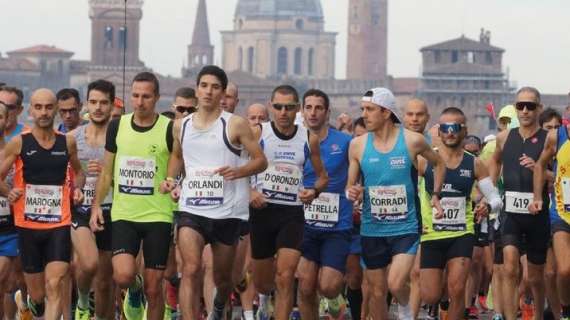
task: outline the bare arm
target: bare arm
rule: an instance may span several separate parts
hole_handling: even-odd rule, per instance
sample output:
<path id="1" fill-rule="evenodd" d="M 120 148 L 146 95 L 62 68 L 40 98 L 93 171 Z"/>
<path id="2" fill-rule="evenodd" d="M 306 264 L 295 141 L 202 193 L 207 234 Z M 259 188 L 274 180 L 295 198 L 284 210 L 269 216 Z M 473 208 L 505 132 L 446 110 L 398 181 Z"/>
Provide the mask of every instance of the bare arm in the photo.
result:
<path id="1" fill-rule="evenodd" d="M 310 158 L 312 164 L 316 174 L 317 178 L 315 182 L 314 189 L 319 193 L 326 189 L 328 182 L 328 175 L 324 167 L 324 165 L 320 156 L 320 145 L 319 138 L 315 135 L 311 133 L 309 136 Z"/>
<path id="2" fill-rule="evenodd" d="M 496 184 L 499 178 L 502 168 L 502 149 L 504 141 L 506 138 L 506 134 L 509 131 L 504 131 L 497 135 L 496 142 L 496 147 L 494 152 L 488 162 L 489 174 L 494 184 Z"/>
<path id="3" fill-rule="evenodd" d="M 267 168 L 268 164 L 267 160 L 259 144 L 257 139 L 247 121 L 239 116 L 234 123 L 238 134 L 238 139 L 240 143 L 248 153 L 251 159 L 244 165 L 238 168 L 238 173 L 236 178 L 248 177 L 262 172 Z"/>
<path id="4" fill-rule="evenodd" d="M 183 167 L 183 160 L 181 147 L 180 136 L 180 129 L 182 124 L 181 119 L 177 119 L 174 123 L 172 132 L 173 136 L 173 144 L 172 151 L 169 158 L 167 170 L 167 177 L 173 178 L 179 175 Z"/>
<path id="5" fill-rule="evenodd" d="M 74 136 L 67 134 L 66 137 L 67 146 L 69 153 L 69 160 L 71 167 L 73 170 L 75 175 L 74 186 L 76 188 L 82 189 L 85 184 L 85 176 L 80 163 L 78 156 L 77 149 L 77 145 Z"/>
<path id="6" fill-rule="evenodd" d="M 548 164 L 556 154 L 557 134 L 557 130 L 551 130 L 548 134 L 543 150 L 539 158 L 535 164 L 533 174 L 533 183 L 534 201 L 538 201 L 542 202 L 542 195 L 544 186 L 547 176 L 547 172 L 546 168 Z"/>
<path id="7" fill-rule="evenodd" d="M 442 187 L 445 177 L 446 168 L 445 164 L 443 160 L 438 153 L 433 150 L 422 135 L 416 134 L 413 143 L 415 151 L 418 151 L 415 154 L 422 157 L 431 164 L 434 169 L 434 179 L 433 194 L 438 195 L 434 197 L 432 195 L 431 201 L 432 207 L 437 210 L 436 218 L 440 218 L 443 217 L 443 210 L 440 203 L 441 196 L 439 195 L 442 189 Z M 419 166 L 420 161 L 418 161 Z"/>
<path id="8" fill-rule="evenodd" d="M 96 186 L 96 190 L 93 202 L 93 207 L 100 207 L 102 202 L 109 191 L 113 178 L 114 164 L 115 158 L 115 154 L 108 151 L 105 151 L 103 166 L 102 170 L 98 178 Z"/>
<path id="9" fill-rule="evenodd" d="M 0 166 L 0 194 L 7 197 L 10 190 L 10 186 L 4 181 L 9 171 L 13 166 L 17 158 L 20 153 L 22 145 L 22 141 L 21 136 L 16 136 L 5 146 L 4 151 L 4 158 Z"/>
<path id="10" fill-rule="evenodd" d="M 364 140 L 360 137 L 359 137 L 352 140 L 349 147 L 349 162 L 348 175 L 346 189 L 347 193 L 347 197 L 349 200 L 356 201 L 361 197 L 363 189 L 359 184 L 361 180 L 360 173 L 360 159 L 362 151 L 361 152 L 362 145 Z"/>

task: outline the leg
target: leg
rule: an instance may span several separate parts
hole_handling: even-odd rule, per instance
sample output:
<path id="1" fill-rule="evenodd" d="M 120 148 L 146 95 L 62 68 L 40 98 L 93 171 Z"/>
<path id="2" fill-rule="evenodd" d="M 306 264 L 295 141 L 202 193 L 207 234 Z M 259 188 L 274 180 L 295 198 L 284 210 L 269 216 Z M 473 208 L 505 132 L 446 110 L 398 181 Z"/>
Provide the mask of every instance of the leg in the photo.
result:
<path id="1" fill-rule="evenodd" d="M 144 288 L 145 296 L 147 300 L 147 319 L 152 320 L 159 320 L 163 319 L 164 313 L 164 298 L 162 288 L 162 282 L 164 270 L 156 269 L 147 267 L 144 272 Z"/>
<path id="2" fill-rule="evenodd" d="M 347 285 L 347 297 L 349 304 L 351 312 L 352 319 L 359 320 L 361 315 L 361 310 L 363 298 L 362 286 L 363 278 L 363 272 L 362 268 L 360 264 L 360 254 L 350 254 L 347 259 L 345 280 Z"/>
<path id="3" fill-rule="evenodd" d="M 544 264 L 535 264 L 529 261 L 527 262 L 528 268 L 528 283 L 533 295 L 534 307 L 535 308 L 534 317 L 535 320 L 539 320 L 543 318 L 544 302 L 545 297 L 544 274 Z"/>
<path id="4" fill-rule="evenodd" d="M 113 255 L 112 260 L 113 278 L 118 287 L 122 289 L 128 289 L 135 282 L 135 278 L 137 271 L 136 257 L 131 254 L 125 253 Z"/>
<path id="5" fill-rule="evenodd" d="M 212 311 L 213 307 L 213 302 L 215 286 L 213 276 L 213 256 L 212 252 L 211 245 L 206 245 L 203 251 L 202 262 L 203 260 L 203 294 L 206 310 L 209 315 Z"/>
<path id="6" fill-rule="evenodd" d="M 545 293 L 549 306 L 555 319 L 558 320 L 560 319 L 561 307 L 560 300 L 557 291 L 557 287 L 556 278 L 557 276 L 555 260 L 554 251 L 552 247 L 549 247 L 544 271 Z"/>
<path id="7" fill-rule="evenodd" d="M 258 259 L 252 258 L 252 264 L 253 282 L 258 291 L 262 294 L 267 295 L 271 294 L 275 287 L 275 258 Z"/>
<path id="8" fill-rule="evenodd" d="M 420 271 L 419 281 L 419 285 L 421 300 L 428 304 L 438 304 L 442 295 L 443 287 L 443 270 L 438 268 L 421 268 Z"/>
<path id="9" fill-rule="evenodd" d="M 450 301 L 450 305 L 448 311 L 448 315 L 449 319 L 459 319 L 464 315 L 465 306 L 466 284 L 470 268 L 470 261 L 471 259 L 463 257 L 459 257 L 449 260 L 447 266 L 447 290 Z"/>
<path id="10" fill-rule="evenodd" d="M 469 273 L 465 289 L 464 303 L 465 307 L 471 307 L 475 296 L 478 292 L 478 287 L 481 280 L 481 277 L 483 265 L 483 248 L 476 246 L 473 248 L 473 252 L 470 265 Z"/>
<path id="11" fill-rule="evenodd" d="M 198 319 L 200 311 L 200 286 L 201 282 L 200 278 L 202 274 L 202 254 L 205 244 L 203 237 L 198 232 L 191 228 L 187 227 L 180 227 L 178 231 L 178 245 L 182 263 L 182 277 L 179 292 L 179 301 L 183 319 Z"/>
<path id="12" fill-rule="evenodd" d="M 46 299 L 47 301 L 45 311 L 45 319 L 58 319 L 62 316 L 61 303 L 63 284 L 63 280 L 69 269 L 69 262 L 54 261 L 47 263 L 45 271 L 45 285 Z"/>
<path id="13" fill-rule="evenodd" d="M 507 320 L 516 320 L 517 309 L 518 309 L 514 299 L 509 298 L 512 297 L 518 297 L 517 291 L 519 279 L 519 260 L 520 258 L 518 250 L 514 245 L 507 245 L 503 248 L 504 262 L 504 287 L 505 291 L 503 293 L 506 298 L 503 302 L 504 309 Z"/>
<path id="14" fill-rule="evenodd" d="M 554 232 L 553 241 L 553 245 L 556 263 L 557 273 L 557 284 L 560 300 L 563 310 L 566 309 L 569 314 L 570 312 L 570 255 L 568 255 L 568 250 L 570 247 L 570 232 L 560 231 Z"/>
<path id="15" fill-rule="evenodd" d="M 420 282 L 420 266 L 421 246 L 419 246 L 417 255 L 416 255 L 410 276 L 410 299 L 409 304 L 412 310 L 413 317 L 417 318 L 422 301 L 421 297 Z"/>
<path id="16" fill-rule="evenodd" d="M 212 245 L 213 261 L 213 277 L 217 292 L 214 302 L 214 306 L 223 308 L 228 301 L 234 286 L 232 278 L 232 274 L 237 247 L 237 243 L 233 245 L 226 245 L 219 242 Z"/>
<path id="17" fill-rule="evenodd" d="M 317 286 L 317 281 L 319 266 L 314 262 L 303 257 L 300 260 L 297 270 L 297 275 L 299 282 L 298 292 L 299 302 L 299 309 L 301 314 L 301 318 L 311 320 L 318 319 Z"/>
<path id="18" fill-rule="evenodd" d="M 367 268 L 364 273 L 365 278 L 368 285 L 369 300 L 367 304 L 369 311 L 369 315 L 373 320 L 388 319 L 388 311 L 386 302 L 387 288 L 387 273 L 385 268 L 371 270 Z"/>
<path id="19" fill-rule="evenodd" d="M 276 320 L 284 320 L 288 319 L 293 306 L 295 272 L 300 259 L 301 251 L 287 248 L 280 248 L 277 253 L 277 257 L 275 279 L 275 283 L 277 291 L 276 296 L 276 305 L 275 316 Z"/>
<path id="20" fill-rule="evenodd" d="M 12 262 L 13 258 L 4 256 L 0 256 L 0 297 L 2 298 L 0 302 L 0 319 L 4 319 L 4 311 L 3 304 L 4 292 L 8 293 L 8 287 L 9 283 L 8 278 L 10 274 Z"/>
<path id="21" fill-rule="evenodd" d="M 108 276 L 113 272 L 112 262 L 111 264 L 112 255 L 110 251 L 103 251 L 99 250 L 99 262 L 94 281 L 95 303 L 95 315 L 103 319 L 114 319 L 114 303 L 113 297 L 115 296 L 114 291 L 114 284 L 111 277 Z"/>
<path id="22" fill-rule="evenodd" d="M 409 254 L 398 254 L 393 257 L 388 278 L 388 286 L 392 294 L 397 298 L 398 302 L 402 305 L 407 305 L 409 301 L 410 290 L 409 283 L 409 278 L 410 272 L 414 263 L 415 255 Z"/>
<path id="23" fill-rule="evenodd" d="M 93 233 L 87 227 L 80 227 L 76 229 L 72 228 L 71 231 L 71 238 L 73 246 L 73 250 L 75 259 L 75 277 L 78 292 L 78 309 L 87 310 L 88 308 L 89 293 L 93 279 L 97 270 L 98 260 L 98 252 Z"/>

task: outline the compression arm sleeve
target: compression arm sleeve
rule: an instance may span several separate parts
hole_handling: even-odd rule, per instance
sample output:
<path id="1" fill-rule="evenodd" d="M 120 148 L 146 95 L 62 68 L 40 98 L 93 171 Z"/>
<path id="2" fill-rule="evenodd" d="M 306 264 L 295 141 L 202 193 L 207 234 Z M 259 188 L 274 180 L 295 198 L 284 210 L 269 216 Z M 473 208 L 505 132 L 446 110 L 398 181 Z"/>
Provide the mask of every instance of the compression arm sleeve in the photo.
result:
<path id="1" fill-rule="evenodd" d="M 500 211 L 503 207 L 503 203 L 499 195 L 498 189 L 494 185 L 490 177 L 486 177 L 478 182 L 479 189 L 483 195 L 486 199 L 491 208 L 491 213 L 496 213 Z"/>

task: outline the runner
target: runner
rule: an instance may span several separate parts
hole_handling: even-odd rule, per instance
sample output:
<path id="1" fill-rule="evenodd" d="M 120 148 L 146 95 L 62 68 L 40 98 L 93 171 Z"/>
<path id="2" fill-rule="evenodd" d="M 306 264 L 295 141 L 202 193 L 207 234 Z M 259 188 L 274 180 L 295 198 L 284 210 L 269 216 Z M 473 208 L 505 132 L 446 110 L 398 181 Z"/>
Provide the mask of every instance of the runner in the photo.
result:
<path id="1" fill-rule="evenodd" d="M 271 111 L 273 118 L 272 122 L 262 124 L 260 143 L 269 162 L 268 170 L 257 176 L 257 190 L 252 191 L 250 218 L 254 284 L 261 294 L 269 295 L 276 286 L 276 302 L 275 319 L 280 320 L 288 319 L 293 306 L 295 273 L 301 254 L 301 245 L 303 237 L 304 221 L 303 204 L 310 204 L 327 186 L 328 178 L 320 157 L 319 140 L 317 136 L 294 124 L 296 115 L 300 108 L 297 91 L 292 86 L 282 85 L 273 90 L 271 98 Z M 314 186 L 303 186 L 303 167 L 308 160 L 312 163 L 316 177 Z"/>
<path id="2" fill-rule="evenodd" d="M 537 317 L 541 317 L 544 304 L 544 282 L 543 275 L 550 230 L 550 224 L 548 212 L 548 197 L 546 189 L 543 194 L 544 206 L 540 212 L 531 214 L 528 208 L 533 199 L 533 167 L 543 149 L 547 133 L 539 127 L 538 119 L 543 107 L 540 103 L 540 93 L 533 87 L 523 87 L 517 92 L 515 105 L 520 128 L 505 130 L 499 133 L 497 137 L 496 148 L 490 163 L 491 175 L 496 182 L 501 170 L 504 183 L 505 197 L 505 218 L 501 226 L 504 262 L 505 286 L 504 297 L 516 297 L 519 276 L 519 265 L 521 242 L 526 239 L 529 284 L 531 288 Z M 517 312 L 517 306 L 514 299 L 507 298 L 503 301 L 505 314 L 508 320 L 515 319 Z"/>
<path id="3" fill-rule="evenodd" d="M 342 299 L 338 298 L 344 285 L 344 276 L 346 269 L 346 261 L 350 250 L 352 222 L 352 203 L 346 199 L 344 191 L 346 184 L 348 165 L 348 152 L 351 136 L 329 127 L 330 114 L 329 97 L 322 91 L 315 89 L 310 89 L 303 96 L 303 113 L 306 125 L 310 132 L 319 138 L 321 159 L 330 178 L 328 186 L 322 193 L 309 204 L 304 204 L 305 220 L 305 229 L 301 248 L 302 254 L 297 271 L 299 282 L 299 307 L 302 319 L 319 319 L 318 293 L 326 298 L 328 313 L 334 318 L 338 318 L 342 313 Z M 311 163 L 306 162 L 303 171 L 304 175 L 303 180 L 305 187 L 310 188 L 314 185 L 316 178 L 315 172 Z"/>
<path id="4" fill-rule="evenodd" d="M 184 117 L 196 111 L 197 101 L 196 95 L 194 89 L 189 87 L 182 87 L 177 90 L 175 94 L 175 98 L 171 107 L 171 109 L 175 115 L 175 119 L 179 119 Z"/>
<path id="5" fill-rule="evenodd" d="M 536 214 L 541 214 L 545 204 L 543 196 L 545 189 L 545 183 L 547 179 L 546 167 L 554 159 L 554 190 L 551 198 L 552 202 L 549 210 L 552 223 L 553 243 L 554 255 L 556 262 L 556 271 L 558 279 L 557 283 L 558 297 L 560 301 L 562 313 L 561 319 L 566 320 L 570 319 L 570 257 L 568 253 L 570 246 L 570 143 L 569 135 L 570 128 L 570 124 L 560 126 L 557 130 L 551 130 L 548 134 L 544 148 L 541 155 L 534 168 L 534 198 L 529 210 Z"/>
<path id="6" fill-rule="evenodd" d="M 31 131 L 15 137 L 8 144 L 5 149 L 5 157 L 0 170 L 0 176 L 4 179 L 15 162 L 14 186 L 8 196 L 8 200 L 13 203 L 14 219 L 19 234 L 19 250 L 22 262 L 26 284 L 29 292 L 28 304 L 34 316 L 55 319 L 61 317 L 62 282 L 69 269 L 71 246 L 70 234 L 71 202 L 80 203 L 84 197 L 80 189 L 84 183 L 84 177 L 77 156 L 77 146 L 73 137 L 56 133 L 53 126 L 57 108 L 55 95 L 49 89 L 38 89 L 31 95 L 29 112 L 33 119 L 34 125 Z M 0 190 L 8 190 L 7 183 L 0 181 Z M 73 170 L 67 170 L 69 164 Z"/>
<path id="7" fill-rule="evenodd" d="M 257 103 L 250 105 L 247 109 L 247 118 L 251 126 L 255 126 L 261 124 L 261 123 L 269 121 L 269 116 L 266 105 L 261 104 Z"/>
<path id="8" fill-rule="evenodd" d="M 443 144 L 437 151 L 447 166 L 441 195 L 442 215 L 435 214 L 429 206 L 432 195 L 434 181 L 433 168 L 420 158 L 420 174 L 425 176 L 425 188 L 420 190 L 422 197 L 422 215 L 424 231 L 421 237 L 422 246 L 420 279 L 422 300 L 429 304 L 435 304 L 439 302 L 444 290 L 443 284 L 447 283 L 447 295 L 450 301 L 448 312 L 448 319 L 461 319 L 465 309 L 465 288 L 470 269 L 471 259 L 475 243 L 474 224 L 490 212 L 497 212 L 503 206 L 498 191 L 494 186 L 483 163 L 473 155 L 463 150 L 463 141 L 467 132 L 465 115 L 460 109 L 452 107 L 443 110 L 439 120 L 439 134 Z M 476 180 L 479 188 L 488 201 L 489 205 L 481 203 L 474 208 L 471 201 L 471 192 Z M 444 279 L 444 270 L 446 270 L 446 279 Z"/>
<path id="9" fill-rule="evenodd" d="M 407 284 L 419 242 L 419 233 L 417 187 L 417 159 L 420 154 L 434 165 L 436 172 L 432 205 L 441 213 L 439 198 L 445 171 L 444 162 L 430 147 L 422 135 L 403 128 L 396 111 L 395 99 L 392 93 L 384 88 L 375 88 L 367 91 L 362 99 L 362 113 L 369 133 L 354 139 L 351 143 L 349 155 L 350 164 L 347 191 L 349 198 L 354 201 L 363 199 L 362 221 L 361 228 L 362 256 L 366 268 L 365 275 L 371 290 L 370 307 L 370 315 L 375 319 L 384 319 L 388 318 L 386 299 L 388 288 L 397 299 L 401 307 L 399 314 L 406 319 L 412 316 L 409 304 L 409 288 Z M 357 185 L 362 176 L 363 186 Z M 391 262 L 389 274 L 386 268 Z"/>
<path id="10" fill-rule="evenodd" d="M 142 242 L 142 251 L 144 258 L 144 293 L 147 303 L 147 319 L 162 319 L 165 307 L 162 288 L 163 273 L 166 265 L 171 238 L 172 210 L 173 205 L 169 195 L 159 193 L 159 185 L 166 177 L 168 157 L 172 149 L 172 121 L 156 113 L 155 108 L 159 98 L 159 83 L 153 73 L 141 72 L 134 77 L 131 90 L 131 102 L 134 112 L 111 121 L 108 127 L 105 147 L 104 164 L 98 180 L 92 205 L 90 225 L 93 231 L 104 231 L 106 222 L 102 206 L 113 183 L 113 205 L 111 211 L 112 256 L 113 277 L 116 284 L 123 289 L 129 288 L 124 305 L 124 311 L 127 319 L 141 319 L 143 315 L 143 306 L 140 298 L 142 294 L 143 284 L 138 272 L 136 259 Z"/>
<path id="11" fill-rule="evenodd" d="M 425 131 L 430 118 L 429 110 L 425 101 L 418 99 L 411 99 L 406 105 L 405 109 L 404 109 L 403 124 L 406 129 L 419 133 L 424 135 L 429 144 L 431 144 L 431 137 L 430 133 Z M 420 267 L 421 244 L 420 243 L 418 250 L 410 276 L 410 302 L 409 304 L 412 310 L 412 314 L 415 319 L 418 316 L 421 304 L 421 297 L 419 285 Z M 423 177 L 418 177 L 418 189 L 423 190 L 424 181 Z"/>
<path id="12" fill-rule="evenodd" d="M 5 196 L 0 196 L 0 298 L 0 319 L 4 319 L 4 311 L 3 304 L 4 292 L 9 292 L 11 288 L 9 286 L 10 284 L 9 277 L 12 270 L 15 259 L 18 255 L 18 238 L 8 200 Z M 0 159 L 4 159 L 4 149 L 5 145 L 4 136 L 4 130 L 6 126 L 6 121 L 8 117 L 8 107 L 2 102 L 0 102 Z M 12 188 L 12 182 L 10 177 L 7 182 L 9 187 Z"/>
<path id="13" fill-rule="evenodd" d="M 86 182 L 83 190 L 84 196 L 83 203 L 73 209 L 72 216 L 72 223 L 71 236 L 76 263 L 74 272 L 77 289 L 77 306 L 75 310 L 75 319 L 90 319 L 89 308 L 89 294 L 93 284 L 95 295 L 95 315 L 102 319 L 110 319 L 114 316 L 113 299 L 113 289 L 114 285 L 110 276 L 112 272 L 111 257 L 111 239 L 110 212 L 113 193 L 109 192 L 102 206 L 105 223 L 104 230 L 93 234 L 90 228 L 89 222 L 91 213 L 91 206 L 94 197 L 96 181 L 101 169 L 103 162 L 105 140 L 107 127 L 109 122 L 115 96 L 115 88 L 113 84 L 104 80 L 98 80 L 89 84 L 87 90 L 87 106 L 89 118 L 89 122 L 70 132 L 77 142 L 78 156 L 86 175 Z"/>
<path id="14" fill-rule="evenodd" d="M 180 292 L 180 300 L 183 318 L 194 319 L 199 317 L 199 296 L 201 268 L 202 264 L 201 257 L 205 245 L 209 243 L 212 249 L 213 263 L 213 277 L 216 287 L 212 313 L 208 318 L 217 320 L 222 319 L 225 305 L 234 286 L 232 279 L 232 270 L 242 221 L 246 221 L 249 213 L 241 208 L 247 208 L 249 192 L 249 182 L 247 177 L 262 171 L 267 167 L 265 158 L 251 131 L 248 122 L 221 109 L 220 102 L 227 86 L 227 76 L 223 70 L 215 66 L 205 66 L 197 76 L 197 92 L 199 107 L 197 112 L 181 120 L 176 121 L 174 127 L 174 149 L 169 162 L 168 177 L 163 183 L 162 191 L 172 191 L 175 186 L 173 177 L 179 174 L 183 164 L 186 173 L 180 192 L 179 211 L 177 215 L 178 241 L 182 258 L 183 270 Z M 252 159 L 242 165 L 241 154 L 246 151 Z"/>
<path id="15" fill-rule="evenodd" d="M 82 106 L 80 98 L 79 93 L 76 89 L 72 88 L 64 88 L 57 92 L 56 96 L 58 108 L 59 115 L 62 121 L 57 130 L 63 133 L 67 133 L 73 130 L 79 126 L 81 122 L 80 114 Z"/>
<path id="16" fill-rule="evenodd" d="M 30 129 L 24 124 L 18 122 L 19 116 L 23 110 L 23 92 L 19 89 L 15 87 L 3 86 L 0 89 L 0 101 L 4 103 L 8 109 L 8 117 L 6 120 L 6 125 L 4 135 L 5 141 L 8 142 L 15 136 L 21 133 L 25 129 Z"/>
<path id="17" fill-rule="evenodd" d="M 237 106 L 239 102 L 238 93 L 238 86 L 233 83 L 229 82 L 226 89 L 223 97 L 220 103 L 223 110 L 229 113 L 234 113 Z"/>

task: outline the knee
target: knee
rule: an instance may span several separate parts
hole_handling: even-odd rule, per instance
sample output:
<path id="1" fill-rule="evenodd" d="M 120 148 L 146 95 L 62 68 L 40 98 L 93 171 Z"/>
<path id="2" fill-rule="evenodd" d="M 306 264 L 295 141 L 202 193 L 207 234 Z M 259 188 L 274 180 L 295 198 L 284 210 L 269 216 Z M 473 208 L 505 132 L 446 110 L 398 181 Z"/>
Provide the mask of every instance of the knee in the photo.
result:
<path id="1" fill-rule="evenodd" d="M 346 281 L 349 288 L 353 290 L 357 290 L 357 289 L 361 288 L 362 282 L 362 276 L 360 275 L 352 275 L 348 277 L 347 277 Z"/>
<path id="2" fill-rule="evenodd" d="M 566 280 L 570 280 L 570 263 L 565 264 L 567 265 L 560 265 L 560 263 L 557 267 L 557 272 L 556 272 L 558 276 L 559 277 Z"/>
<path id="3" fill-rule="evenodd" d="M 534 287 L 541 285 L 544 286 L 543 277 L 541 274 L 537 274 L 530 272 L 529 271 L 528 280 L 527 278 L 528 284 L 529 286 Z"/>
<path id="4" fill-rule="evenodd" d="M 405 283 L 409 280 L 405 277 L 397 277 L 390 279 L 388 282 L 388 287 L 390 291 L 391 292 L 398 292 L 407 284 Z"/>
<path id="5" fill-rule="evenodd" d="M 97 270 L 98 264 L 98 260 L 95 256 L 95 258 L 84 259 L 87 261 L 81 261 L 80 263 L 82 272 L 89 275 L 94 276 Z"/>
<path id="6" fill-rule="evenodd" d="M 453 300 L 463 299 L 465 292 L 465 283 L 462 281 L 456 281 L 453 283 L 448 283 L 448 284 L 447 288 L 449 297 Z"/>
<path id="7" fill-rule="evenodd" d="M 282 290 L 285 288 L 291 287 L 293 286 L 294 278 L 294 271 L 292 270 L 277 270 L 275 278 L 276 286 Z"/>
<path id="8" fill-rule="evenodd" d="M 160 281 L 155 281 L 155 283 L 145 282 L 144 286 L 145 286 L 144 290 L 145 294 L 146 297 L 149 302 L 155 302 L 161 298 L 162 296 L 162 286 L 160 285 Z"/>
<path id="9" fill-rule="evenodd" d="M 319 291 L 325 298 L 332 299 L 336 297 L 340 294 L 341 288 L 341 287 L 338 282 L 332 281 L 326 281 L 328 282 L 321 283 L 319 286 Z"/>
<path id="10" fill-rule="evenodd" d="M 59 291 L 62 286 L 63 282 L 64 275 L 58 276 L 60 275 L 53 275 L 51 276 L 44 281 L 46 281 L 45 285 L 46 291 L 47 296 L 58 294 Z"/>
<path id="11" fill-rule="evenodd" d="M 135 273 L 133 272 L 128 272 L 131 270 L 120 270 L 120 268 L 116 268 L 113 272 L 113 277 L 115 282 L 119 287 L 124 289 L 130 287 L 133 283 L 135 280 Z"/>
<path id="12" fill-rule="evenodd" d="M 216 286 L 217 287 L 231 287 L 232 285 L 232 273 L 230 272 L 214 272 L 213 277 L 214 282 Z"/>
<path id="13" fill-rule="evenodd" d="M 515 279 L 519 277 L 519 264 L 515 262 L 516 263 L 506 263 L 506 260 L 505 263 L 503 266 L 503 274 L 505 277 Z"/>
<path id="14" fill-rule="evenodd" d="M 434 304 L 438 303 L 440 299 L 440 295 L 438 291 L 436 290 L 428 290 L 428 288 L 422 287 L 421 286 L 420 292 L 421 300 L 427 304 L 431 305 Z"/>

